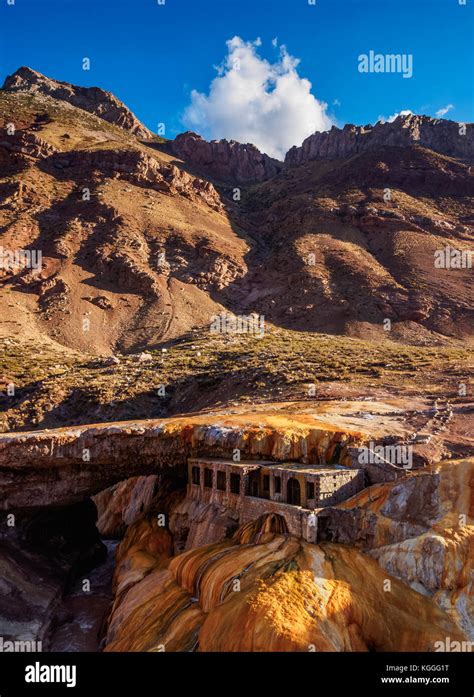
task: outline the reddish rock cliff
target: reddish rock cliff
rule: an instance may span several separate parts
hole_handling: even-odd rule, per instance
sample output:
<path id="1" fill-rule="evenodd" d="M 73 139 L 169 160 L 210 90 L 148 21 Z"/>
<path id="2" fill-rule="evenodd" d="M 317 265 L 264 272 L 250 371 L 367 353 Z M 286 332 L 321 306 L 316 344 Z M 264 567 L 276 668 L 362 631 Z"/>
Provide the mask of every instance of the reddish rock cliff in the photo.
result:
<path id="1" fill-rule="evenodd" d="M 276 175 L 282 168 L 282 163 L 262 153 L 253 144 L 242 144 L 235 141 L 222 140 L 209 142 L 193 132 L 187 132 L 177 136 L 172 144 L 174 154 L 196 168 L 201 169 L 210 176 L 222 182 L 251 183 L 263 181 Z"/>
<path id="2" fill-rule="evenodd" d="M 341 129 L 333 127 L 328 132 L 317 132 L 305 139 L 300 148 L 295 146 L 288 151 L 285 160 L 285 166 L 297 165 L 316 159 L 333 159 L 346 158 L 367 151 L 393 146 L 405 147 L 409 145 L 419 145 L 443 154 L 470 160 L 474 159 L 474 129 L 472 124 L 466 124 L 464 133 L 463 125 L 455 122 L 410 114 L 403 116 L 399 116 L 392 122 L 379 122 L 375 125 L 357 126 L 347 124 Z"/>

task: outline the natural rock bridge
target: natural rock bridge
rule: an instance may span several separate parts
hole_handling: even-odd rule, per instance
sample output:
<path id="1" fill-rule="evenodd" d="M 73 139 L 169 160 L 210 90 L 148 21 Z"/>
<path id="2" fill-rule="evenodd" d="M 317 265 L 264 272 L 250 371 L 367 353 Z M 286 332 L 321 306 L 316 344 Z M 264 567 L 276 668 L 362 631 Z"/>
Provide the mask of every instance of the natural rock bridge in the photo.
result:
<path id="1" fill-rule="evenodd" d="M 136 475 L 171 473 L 185 476 L 188 456 L 231 457 L 237 449 L 242 459 L 248 458 L 298 461 L 310 464 L 330 462 L 335 454 L 340 464 L 351 464 L 350 448 L 368 439 L 402 431 L 401 423 L 388 412 L 387 405 L 378 405 L 378 418 L 370 423 L 370 432 L 358 408 L 365 403 L 342 403 L 337 414 L 325 405 L 319 411 L 313 404 L 311 413 L 271 410 L 261 413 L 223 415 L 203 414 L 159 420 L 151 420 L 82 426 L 44 431 L 0 435 L 0 499 L 2 510 L 7 510 L 56 505 L 70 505 L 96 493 L 117 482 Z"/>

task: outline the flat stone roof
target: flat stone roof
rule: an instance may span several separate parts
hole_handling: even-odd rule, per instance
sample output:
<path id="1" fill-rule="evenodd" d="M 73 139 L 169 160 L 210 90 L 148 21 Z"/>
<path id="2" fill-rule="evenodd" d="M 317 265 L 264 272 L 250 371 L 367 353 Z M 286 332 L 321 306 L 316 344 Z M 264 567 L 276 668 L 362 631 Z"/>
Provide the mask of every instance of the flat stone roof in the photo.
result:
<path id="1" fill-rule="evenodd" d="M 196 457 L 188 459 L 188 463 L 197 463 L 213 465 L 218 464 L 233 466 L 252 467 L 260 467 L 264 466 L 266 467 L 275 465 L 280 464 L 272 461 L 256 460 L 245 460 L 235 461 L 227 459 L 219 458 Z"/>
<path id="2" fill-rule="evenodd" d="M 311 465 L 300 463 L 271 463 L 274 469 L 288 471 L 295 471 L 310 474 L 334 474 L 348 472 L 356 472 L 360 471 L 360 468 L 353 468 L 335 464 L 336 465 Z"/>
<path id="3" fill-rule="evenodd" d="M 294 471 L 310 474 L 333 474 L 347 472 L 358 472 L 362 468 L 352 468 L 336 464 L 332 465 L 309 465 L 304 463 L 292 462 L 281 462 L 258 460 L 246 460 L 236 461 L 219 458 L 194 457 L 188 460 L 189 463 L 197 463 L 214 465 L 218 464 L 239 467 L 252 467 L 256 468 L 265 467 L 270 467 L 275 470 Z"/>

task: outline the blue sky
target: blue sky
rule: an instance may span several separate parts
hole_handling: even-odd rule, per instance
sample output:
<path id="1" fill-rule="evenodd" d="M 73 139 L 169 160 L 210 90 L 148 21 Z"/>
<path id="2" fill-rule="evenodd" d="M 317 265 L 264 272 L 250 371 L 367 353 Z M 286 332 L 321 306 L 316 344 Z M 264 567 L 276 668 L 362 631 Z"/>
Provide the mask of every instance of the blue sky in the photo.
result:
<path id="1" fill-rule="evenodd" d="M 272 46 L 272 39 L 278 36 L 278 46 L 285 44 L 290 55 L 299 59 L 298 74 L 311 82 L 314 97 L 328 104 L 327 113 L 333 122 L 364 124 L 405 109 L 434 116 L 439 109 L 453 104 L 447 116 L 459 121 L 473 121 L 473 58 L 474 0 L 467 0 L 467 6 L 460 5 L 458 0 L 317 0 L 314 7 L 305 0 L 166 0 L 163 7 L 155 0 L 15 0 L 13 7 L 0 0 L 0 80 L 23 64 L 53 77 L 81 85 L 96 85 L 111 91 L 129 106 L 146 125 L 155 130 L 159 122 L 165 122 L 168 138 L 184 130 L 182 119 L 193 88 L 207 96 L 211 80 L 217 75 L 213 66 L 221 64 L 226 55 L 226 41 L 237 35 L 245 41 L 263 40 L 256 52 L 271 63 L 279 59 L 279 47 Z M 413 55 L 414 76 L 406 80 L 399 74 L 362 74 L 358 72 L 357 55 L 371 51 L 382 53 L 404 53 Z M 91 59 L 91 71 L 81 69 L 84 56 Z"/>

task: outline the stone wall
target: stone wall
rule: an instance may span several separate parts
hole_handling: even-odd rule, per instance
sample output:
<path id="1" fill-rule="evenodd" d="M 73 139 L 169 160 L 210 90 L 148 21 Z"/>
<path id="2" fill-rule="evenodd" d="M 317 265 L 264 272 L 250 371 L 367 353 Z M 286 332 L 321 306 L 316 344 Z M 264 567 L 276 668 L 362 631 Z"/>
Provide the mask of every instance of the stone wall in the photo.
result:
<path id="1" fill-rule="evenodd" d="M 281 515 L 286 521 L 290 534 L 304 539 L 309 542 L 315 542 L 317 534 L 317 517 L 315 511 L 288 504 L 250 496 L 241 496 L 214 489 L 202 488 L 198 485 L 188 484 L 187 491 L 187 499 L 210 504 L 219 505 L 226 509 L 235 511 L 239 517 L 239 525 L 252 521 L 265 513 L 275 513 Z"/>
<path id="2" fill-rule="evenodd" d="M 195 485 L 191 483 L 187 487 L 187 498 L 205 503 L 211 503 L 223 506 L 223 507 L 238 510 L 242 509 L 242 502 L 244 497 L 224 491 L 222 491 L 215 489 L 205 488 L 200 485 Z"/>
<path id="3" fill-rule="evenodd" d="M 364 488 L 365 484 L 364 469 L 330 467 L 312 470 L 308 468 L 300 469 L 296 462 L 294 466 L 261 461 L 233 463 L 229 461 L 199 458 L 192 458 L 188 464 L 188 481 L 192 482 L 193 466 L 200 469 L 201 500 L 226 503 L 225 493 L 231 491 L 231 475 L 238 475 L 240 479 L 239 496 L 250 496 L 287 504 L 288 484 L 291 479 L 298 481 L 300 492 L 299 504 L 304 508 L 314 509 L 321 506 L 334 505 L 349 498 Z M 204 469 L 212 472 L 212 487 L 205 486 L 204 477 Z M 313 484 L 314 495 L 309 498 L 307 484 Z M 217 489 L 218 485 L 218 471 L 221 475 L 221 490 Z M 256 482 L 256 491 L 252 488 Z M 267 486 L 263 483 L 267 480 Z"/>
<path id="4" fill-rule="evenodd" d="M 320 506 L 334 505 L 343 501 L 349 498 L 364 488 L 365 482 L 364 470 L 360 469 L 352 472 L 348 470 L 336 471 L 333 473 L 323 474 L 318 477 L 318 482 L 319 486 L 316 492 L 316 500 Z"/>
<path id="5" fill-rule="evenodd" d="M 365 475 L 363 470 L 333 467 L 313 469 L 296 464 L 255 461 L 239 462 L 202 458 L 191 458 L 188 462 L 188 477 L 187 500 L 206 505 L 212 505 L 223 511 L 235 513 L 241 525 L 254 520 L 266 513 L 274 513 L 282 516 L 285 520 L 290 533 L 309 542 L 317 542 L 317 515 L 322 506 L 331 506 L 349 498 L 365 487 Z M 299 484 L 299 496 L 289 504 L 287 496 L 290 492 L 288 484 Z M 310 485 L 312 497 L 308 498 L 308 484 Z"/>
<path id="6" fill-rule="evenodd" d="M 264 513 L 274 513 L 280 515 L 284 518 L 290 533 L 311 543 L 315 543 L 317 539 L 317 517 L 316 512 L 292 505 L 248 496 L 244 498 L 240 514 L 240 525 L 254 520 Z"/>

